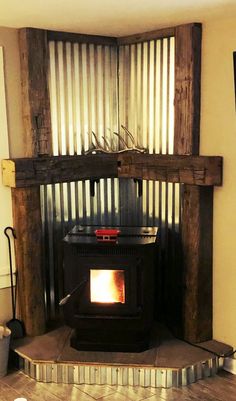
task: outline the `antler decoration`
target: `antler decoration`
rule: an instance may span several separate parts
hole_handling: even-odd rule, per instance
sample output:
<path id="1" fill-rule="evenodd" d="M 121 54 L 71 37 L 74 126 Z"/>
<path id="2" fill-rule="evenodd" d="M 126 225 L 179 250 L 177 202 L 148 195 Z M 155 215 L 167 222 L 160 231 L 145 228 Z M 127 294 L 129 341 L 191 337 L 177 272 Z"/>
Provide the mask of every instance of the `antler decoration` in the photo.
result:
<path id="1" fill-rule="evenodd" d="M 123 148 L 119 150 L 114 149 L 113 144 L 114 146 L 113 141 L 109 141 L 105 136 L 102 136 L 103 141 L 105 145 L 102 145 L 96 134 L 92 131 L 93 139 L 94 137 L 94 142 L 92 142 L 92 148 L 86 151 L 85 154 L 98 153 L 120 153 L 128 151 L 131 151 L 141 153 L 146 153 L 147 149 L 144 148 L 139 146 L 138 143 L 136 146 L 134 137 L 130 131 L 123 125 L 121 125 L 121 127 L 125 132 L 125 133 L 128 137 L 126 141 L 119 132 L 113 132 L 113 136 L 114 134 L 119 140 L 120 144 Z M 128 142 L 129 138 L 132 144 L 133 145 L 129 146 Z"/>

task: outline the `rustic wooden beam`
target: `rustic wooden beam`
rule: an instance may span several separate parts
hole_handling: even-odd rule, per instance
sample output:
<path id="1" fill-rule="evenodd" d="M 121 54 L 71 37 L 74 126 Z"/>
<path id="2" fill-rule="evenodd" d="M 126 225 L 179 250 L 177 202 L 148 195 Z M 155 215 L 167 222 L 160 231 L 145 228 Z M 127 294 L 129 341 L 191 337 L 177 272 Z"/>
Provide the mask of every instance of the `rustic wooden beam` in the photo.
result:
<path id="1" fill-rule="evenodd" d="M 103 154 L 71 156 L 58 156 L 42 158 L 23 158 L 7 160 L 2 160 L 3 178 L 3 184 L 15 188 L 23 188 L 37 185 L 58 183 L 65 182 L 71 182 L 88 179 L 95 180 L 101 178 L 112 178 L 116 177 L 125 178 L 133 178 L 151 180 L 157 180 L 171 182 L 176 182 L 207 186 L 212 185 L 222 185 L 222 157 L 194 156 L 162 155 L 130 153 L 128 152 L 117 154 Z"/>
<path id="2" fill-rule="evenodd" d="M 189 24 L 176 27 L 175 32 L 175 130 L 174 153 L 179 154 L 199 154 L 199 137 L 200 115 L 200 87 L 201 65 L 201 24 Z"/>
<path id="3" fill-rule="evenodd" d="M 34 336 L 39 335 L 45 332 L 46 320 L 45 316 L 44 299 L 43 274 L 42 269 L 42 232 L 40 198 L 39 187 L 34 188 L 18 188 L 12 189 L 13 211 L 13 221 L 17 236 L 16 245 L 16 263 L 18 271 L 19 285 L 18 297 L 21 316 L 26 328 L 26 334 Z M 47 65 L 48 61 L 47 52 L 47 44 L 46 31 L 28 28 L 19 30 L 19 40 L 21 67 L 23 120 L 25 131 L 25 143 L 24 156 L 31 157 L 36 157 L 39 155 L 51 155 L 51 132 L 49 98 L 47 83 Z"/>
<path id="4" fill-rule="evenodd" d="M 182 183 L 205 186 L 214 185 L 222 185 L 222 157 L 196 156 L 164 155 L 154 154 L 133 154 L 125 153 L 118 156 L 119 169 L 118 174 L 119 177 L 135 178 L 139 179 L 165 181 L 163 182 Z"/>
<path id="5" fill-rule="evenodd" d="M 213 214 L 213 187 L 185 185 L 182 192 L 181 240 L 183 263 L 180 270 L 182 277 L 182 333 L 185 340 L 199 342 L 211 339 L 212 335 L 212 236 Z M 176 28 L 175 44 L 176 48 L 175 89 L 175 134 L 174 145 L 175 153 L 183 155 L 199 154 L 200 99 L 200 86 L 201 76 L 200 72 L 201 50 L 201 24 L 190 24 Z"/>
<path id="6" fill-rule="evenodd" d="M 184 328 L 184 338 L 192 342 L 200 342 L 208 340 L 212 338 L 212 252 L 213 230 L 213 187 L 208 187 L 202 188 L 185 185 L 183 190 L 182 207 L 182 226 L 181 237 L 183 248 L 183 265 L 184 295 L 183 300 Z"/>
<path id="7" fill-rule="evenodd" d="M 117 177 L 117 154 L 98 154 L 96 155 L 61 156 L 56 156 L 41 158 L 27 158 L 7 160 L 2 161 L 2 162 L 5 179 L 4 183 L 12 187 L 28 187 L 37 185 L 67 182 L 72 182 L 80 180 L 106 178 L 111 177 Z"/>
<path id="8" fill-rule="evenodd" d="M 39 187 L 34 188 L 12 189 L 13 213 L 14 226 L 16 234 L 15 246 L 16 252 L 16 263 L 18 274 L 18 288 L 17 292 L 19 299 L 19 306 L 21 317 L 24 323 L 27 335 L 32 336 L 43 334 L 45 331 L 45 312 L 43 290 L 42 261 L 42 247 L 40 201 Z"/>
<path id="9" fill-rule="evenodd" d="M 51 154 L 51 131 L 50 108 L 49 94 L 47 81 L 48 69 L 48 51 L 46 31 L 29 28 L 19 29 L 20 62 L 21 66 L 22 98 L 23 119 L 25 131 L 25 156 L 29 156 L 46 155 Z"/>
<path id="10" fill-rule="evenodd" d="M 82 43 L 104 45 L 116 46 L 117 44 L 117 39 L 118 38 L 114 37 L 95 35 L 91 35 L 80 33 L 65 32 L 48 30 L 47 35 L 48 41 L 59 41 L 75 43 Z"/>
<path id="11" fill-rule="evenodd" d="M 139 43 L 156 39 L 167 38 L 175 35 L 175 30 L 174 26 L 169 28 L 165 28 L 157 30 L 134 34 L 126 36 L 120 37 L 114 37 L 95 35 L 90 35 L 81 33 L 77 33 L 57 31 L 48 30 L 47 35 L 48 41 L 61 41 L 65 42 L 68 41 L 74 43 L 87 43 L 87 44 L 91 43 L 101 45 L 106 45 L 117 46 L 136 43 Z"/>
<path id="12" fill-rule="evenodd" d="M 117 38 L 117 44 L 120 45 L 139 43 L 152 40 L 165 38 L 170 37 L 175 35 L 175 28 L 173 27 L 171 28 L 165 28 L 157 30 L 126 36 Z"/>

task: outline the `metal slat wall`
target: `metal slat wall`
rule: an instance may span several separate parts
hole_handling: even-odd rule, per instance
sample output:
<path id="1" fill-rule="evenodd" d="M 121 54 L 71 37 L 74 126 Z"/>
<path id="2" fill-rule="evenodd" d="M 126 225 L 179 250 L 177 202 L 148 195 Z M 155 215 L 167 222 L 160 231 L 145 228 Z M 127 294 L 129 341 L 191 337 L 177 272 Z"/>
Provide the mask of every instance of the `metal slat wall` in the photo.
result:
<path id="1" fill-rule="evenodd" d="M 136 144 L 147 149 L 149 153 L 173 154 L 174 134 L 174 37 L 139 43 L 119 46 L 119 123 L 125 125 L 135 138 Z M 120 194 L 121 204 L 125 204 L 136 216 L 136 221 L 141 225 L 159 226 L 160 251 L 159 256 L 159 270 L 157 279 L 158 293 L 158 305 L 164 310 L 168 301 L 169 292 L 168 287 L 168 275 L 172 273 L 175 268 L 176 246 L 180 223 L 180 185 L 176 184 L 143 180 L 142 184 L 143 190 L 142 197 L 139 197 L 133 188 L 135 184 L 127 179 L 123 184 L 123 189 Z M 132 189 L 136 196 L 136 203 L 134 193 L 131 201 L 126 203 L 127 195 L 132 193 Z M 129 137 L 124 138 L 129 142 Z"/>
<path id="2" fill-rule="evenodd" d="M 115 46 L 49 41 L 50 62 L 49 81 L 54 155 L 81 154 L 89 150 L 94 142 L 93 131 L 103 146 L 110 146 L 115 150 L 122 149 L 122 144 L 113 132 L 119 132 L 130 146 L 130 139 L 120 127 L 122 123 L 133 135 L 137 145 L 147 148 L 149 153 L 173 153 L 174 117 L 174 38 L 167 38 L 129 45 Z M 75 224 L 122 225 L 156 225 L 160 227 L 162 248 L 166 247 L 169 228 L 176 233 L 179 229 L 179 185 L 147 181 L 142 182 L 142 197 L 138 192 L 138 183 L 132 180 L 102 179 L 95 186 L 95 197 L 90 196 L 90 181 L 50 185 L 41 188 L 45 254 L 45 300 L 49 319 L 55 318 L 58 313 L 58 301 L 63 292 L 62 261 L 61 242 L 67 231 Z"/>
<path id="3" fill-rule="evenodd" d="M 174 38 L 153 40 L 141 43 L 119 46 L 119 124 L 126 126 L 133 135 L 137 144 L 147 149 L 149 153 L 173 154 L 174 124 Z M 136 196 L 136 208 L 135 213 L 139 224 L 146 225 L 157 225 L 161 228 L 166 225 L 166 233 L 168 227 L 178 226 L 179 206 L 179 185 L 148 181 L 143 181 L 143 196 L 139 200 Z M 131 192 L 132 183 L 127 181 L 122 184 L 128 188 L 123 190 L 124 197 Z M 133 196 L 131 202 L 127 202 L 133 211 Z M 130 138 L 126 135 L 125 140 L 131 145 Z"/>

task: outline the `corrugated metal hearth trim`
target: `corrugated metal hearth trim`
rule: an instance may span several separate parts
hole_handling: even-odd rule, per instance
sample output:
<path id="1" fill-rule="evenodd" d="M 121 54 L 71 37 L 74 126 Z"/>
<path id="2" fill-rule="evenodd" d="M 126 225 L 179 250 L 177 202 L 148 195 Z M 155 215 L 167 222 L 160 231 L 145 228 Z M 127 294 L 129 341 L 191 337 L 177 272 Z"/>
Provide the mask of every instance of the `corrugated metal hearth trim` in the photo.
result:
<path id="1" fill-rule="evenodd" d="M 83 384 L 118 385 L 125 385 L 158 388 L 166 388 L 184 386 L 205 378 L 213 376 L 216 374 L 221 365 L 221 358 L 215 357 L 197 363 L 188 367 L 176 369 L 170 368 L 159 368 L 141 367 L 98 365 L 58 363 L 36 362 L 19 356 L 20 368 L 24 373 L 37 381 L 48 383 Z"/>

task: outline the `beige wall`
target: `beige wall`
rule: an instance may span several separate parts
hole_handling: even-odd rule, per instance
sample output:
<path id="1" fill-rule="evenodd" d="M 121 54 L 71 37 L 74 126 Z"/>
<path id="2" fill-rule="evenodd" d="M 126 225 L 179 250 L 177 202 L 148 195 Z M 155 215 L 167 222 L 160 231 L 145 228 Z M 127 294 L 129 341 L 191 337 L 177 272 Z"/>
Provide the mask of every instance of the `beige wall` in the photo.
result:
<path id="1" fill-rule="evenodd" d="M 214 298 L 213 296 L 214 310 L 213 329 L 215 338 L 230 344 L 236 348 L 236 224 L 236 121 L 233 74 L 233 52 L 236 48 L 236 14 L 235 17 L 207 22 L 203 24 L 203 46 L 202 69 L 202 103 L 201 126 L 201 153 L 205 155 L 222 155 L 224 159 L 224 175 L 223 188 L 215 188 L 214 201 L 214 236 L 213 265 L 214 271 L 213 280 Z"/>
<path id="2" fill-rule="evenodd" d="M 222 155 L 224 159 L 224 184 L 222 188 L 216 188 L 214 198 L 214 262 L 213 266 L 214 274 L 214 319 L 213 326 L 215 338 L 236 347 L 236 237 L 235 233 L 236 225 L 236 119 L 235 110 L 232 53 L 236 48 L 236 16 L 229 19 L 203 21 L 203 46 L 202 69 L 202 106 L 201 129 L 201 153 L 205 155 Z M 6 66 L 7 92 L 8 120 L 9 128 L 11 138 L 10 143 L 11 154 L 15 156 L 22 156 L 23 132 L 21 123 L 20 108 L 19 61 L 18 55 L 16 30 L 0 29 L 0 45 L 5 46 Z M 0 290 L 0 322 L 1 316 L 5 317 L 9 310 L 9 295 L 6 290 Z M 2 299 L 7 306 L 2 309 Z"/>
<path id="3" fill-rule="evenodd" d="M 7 109 L 10 152 L 11 157 L 22 157 L 23 153 L 23 142 L 24 138 L 23 133 L 23 129 L 21 113 L 21 99 L 20 66 L 18 42 L 18 34 L 16 29 L 4 28 L 0 28 L 0 46 L 3 46 L 4 50 L 5 75 L 6 87 Z"/>
<path id="4" fill-rule="evenodd" d="M 10 288 L 5 288 L 0 290 L 0 323 L 5 323 L 11 319 L 12 317 L 12 307 L 10 299 L 11 299 L 10 294 Z"/>
<path id="5" fill-rule="evenodd" d="M 7 139 L 9 135 L 10 149 L 11 156 L 22 156 L 23 142 L 23 131 L 21 113 L 20 88 L 20 77 L 19 60 L 17 30 L 13 29 L 0 28 L 0 44 L 3 48 L 6 97 L 5 102 L 2 81 L 1 82 L 0 115 L 0 158 L 4 158 L 8 157 L 9 151 Z M 9 288 L 1 289 L 9 284 L 9 262 L 7 240 L 3 233 L 4 228 L 12 224 L 11 197 L 10 189 L 3 186 L 0 179 L 0 322 L 4 322 L 10 318 L 12 313 L 10 294 Z M 5 119 L 7 112 L 7 125 Z M 6 112 L 5 110 L 6 103 Z"/>

